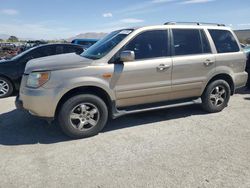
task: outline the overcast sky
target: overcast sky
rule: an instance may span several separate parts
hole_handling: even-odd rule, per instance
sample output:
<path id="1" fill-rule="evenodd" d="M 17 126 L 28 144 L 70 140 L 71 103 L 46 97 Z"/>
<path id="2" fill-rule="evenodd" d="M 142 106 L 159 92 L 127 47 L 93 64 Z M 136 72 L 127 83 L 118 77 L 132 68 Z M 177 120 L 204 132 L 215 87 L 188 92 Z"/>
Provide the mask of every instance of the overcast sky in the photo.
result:
<path id="1" fill-rule="evenodd" d="M 107 32 L 126 27 L 148 25 L 162 24 L 168 21 L 189 21 L 212 22 L 224 23 L 236 29 L 243 29 L 250 28 L 250 0 L 171 0 L 123 0 L 125 1 L 117 0 L 0 0 L 0 34 L 16 35 L 21 38 L 52 39 L 59 39 L 74 36 L 80 33 L 91 32 Z"/>

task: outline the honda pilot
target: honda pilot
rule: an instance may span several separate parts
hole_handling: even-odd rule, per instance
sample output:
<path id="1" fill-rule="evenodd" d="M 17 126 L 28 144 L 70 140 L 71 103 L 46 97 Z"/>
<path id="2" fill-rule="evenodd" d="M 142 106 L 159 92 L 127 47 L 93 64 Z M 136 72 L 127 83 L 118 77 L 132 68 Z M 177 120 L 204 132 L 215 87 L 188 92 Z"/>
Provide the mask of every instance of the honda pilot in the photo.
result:
<path id="1" fill-rule="evenodd" d="M 128 114 L 200 103 L 204 110 L 210 113 L 220 112 L 227 106 L 230 98 L 234 93 L 236 89 L 245 86 L 248 76 L 245 71 L 246 57 L 237 38 L 231 29 L 221 24 L 189 23 L 167 23 L 163 25 L 124 29 L 115 31 L 108 35 L 81 54 L 64 54 L 41 58 L 29 61 L 22 79 L 20 94 L 16 101 L 16 106 L 28 111 L 33 115 L 51 120 L 55 119 L 66 134 L 73 138 L 83 138 L 98 134 L 104 127 L 109 117 L 115 118 Z"/>

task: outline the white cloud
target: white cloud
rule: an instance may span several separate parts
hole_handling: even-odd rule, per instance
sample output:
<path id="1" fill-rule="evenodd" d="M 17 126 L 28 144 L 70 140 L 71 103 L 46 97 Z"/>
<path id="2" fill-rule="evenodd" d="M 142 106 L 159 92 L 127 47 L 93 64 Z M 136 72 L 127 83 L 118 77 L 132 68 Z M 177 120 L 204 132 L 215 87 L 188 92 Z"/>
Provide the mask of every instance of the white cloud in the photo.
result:
<path id="1" fill-rule="evenodd" d="M 164 4 L 168 4 L 168 3 L 180 1 L 181 0 L 147 0 L 149 1 L 144 1 L 139 3 L 135 3 L 132 5 L 128 7 L 123 8 L 119 10 L 115 10 L 116 14 L 129 16 L 133 15 L 137 15 L 142 14 L 156 12 L 160 10 L 160 9 L 164 9 L 163 3 Z"/>
<path id="2" fill-rule="evenodd" d="M 0 33 L 17 36 L 19 38 L 23 38 L 42 39 L 59 39 L 69 37 L 75 35 L 75 32 L 67 28 L 58 26 L 52 26 L 41 23 L 0 23 Z"/>
<path id="3" fill-rule="evenodd" d="M 15 15 L 19 14 L 19 12 L 17 10 L 13 9 L 2 9 L 1 11 L 0 9 L 0 13 L 3 14 L 12 16 Z"/>
<path id="4" fill-rule="evenodd" d="M 175 1 L 177 0 L 152 0 L 151 3 L 166 3 Z"/>
<path id="5" fill-rule="evenodd" d="M 202 3 L 206 3 L 211 2 L 216 0 L 186 0 L 183 2 L 180 3 L 183 4 L 195 4 Z"/>
<path id="6" fill-rule="evenodd" d="M 113 17 L 113 14 L 110 12 L 106 13 L 104 13 L 103 16 L 105 18 Z"/>
<path id="7" fill-rule="evenodd" d="M 250 26 L 250 23 L 240 23 L 242 24 L 238 24 L 238 26 Z"/>
<path id="8" fill-rule="evenodd" d="M 125 23 L 141 23 L 145 21 L 141 19 L 131 18 L 126 18 L 121 20 L 120 21 L 120 22 Z"/>

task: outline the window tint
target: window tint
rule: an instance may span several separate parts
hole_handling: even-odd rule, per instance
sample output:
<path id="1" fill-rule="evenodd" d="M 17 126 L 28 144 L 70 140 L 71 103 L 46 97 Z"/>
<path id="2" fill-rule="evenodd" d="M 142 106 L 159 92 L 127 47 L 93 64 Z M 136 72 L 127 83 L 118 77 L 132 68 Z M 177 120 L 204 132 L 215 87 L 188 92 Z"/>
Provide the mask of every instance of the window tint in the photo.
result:
<path id="1" fill-rule="evenodd" d="M 84 49 L 81 47 L 74 47 L 75 51 L 75 53 L 79 55 L 79 54 L 83 53 Z"/>
<path id="2" fill-rule="evenodd" d="M 168 56 L 168 43 L 167 30 L 157 30 L 153 31 L 148 31 L 138 35 L 127 45 L 122 49 L 125 50 L 130 50 L 135 52 L 135 59 L 144 59 L 161 57 Z"/>
<path id="3" fill-rule="evenodd" d="M 174 46 L 174 54 L 177 55 L 186 55 L 195 54 L 199 54 L 203 53 L 203 49 L 201 40 L 200 31 L 201 30 L 195 29 L 173 29 L 172 32 L 173 32 Z"/>
<path id="4" fill-rule="evenodd" d="M 39 48 L 38 49 L 34 49 L 30 51 L 24 55 L 20 58 L 20 61 L 26 63 L 31 60 L 37 58 L 44 57 L 44 55 L 43 51 Z"/>
<path id="5" fill-rule="evenodd" d="M 58 45 L 57 47 L 56 45 L 56 54 L 63 54 L 63 46 L 62 45 Z"/>
<path id="6" fill-rule="evenodd" d="M 214 42 L 217 49 L 217 52 L 220 53 L 237 52 L 240 50 L 235 38 L 234 37 L 230 31 L 224 30 L 209 30 L 211 36 Z"/>
<path id="7" fill-rule="evenodd" d="M 204 30 L 200 30 L 201 37 L 202 43 L 203 53 L 211 53 L 211 48 L 209 42 L 205 33 Z"/>
<path id="8" fill-rule="evenodd" d="M 64 53 L 72 53 L 81 54 L 83 51 L 83 49 L 79 47 L 75 46 L 64 46 Z"/>
<path id="9" fill-rule="evenodd" d="M 90 47 L 91 46 L 97 42 L 85 41 L 77 41 L 77 44 L 81 45 L 81 47 L 82 45 L 84 49 L 86 49 Z"/>
<path id="10" fill-rule="evenodd" d="M 42 56 L 45 56 L 43 57 L 47 56 L 56 55 L 56 46 L 45 46 L 40 49 L 42 53 Z"/>
<path id="11" fill-rule="evenodd" d="M 37 48 L 39 49 L 36 49 L 32 51 L 28 54 L 29 57 L 33 59 L 34 58 L 39 58 L 44 56 L 44 54 L 42 50 L 43 49 Z"/>

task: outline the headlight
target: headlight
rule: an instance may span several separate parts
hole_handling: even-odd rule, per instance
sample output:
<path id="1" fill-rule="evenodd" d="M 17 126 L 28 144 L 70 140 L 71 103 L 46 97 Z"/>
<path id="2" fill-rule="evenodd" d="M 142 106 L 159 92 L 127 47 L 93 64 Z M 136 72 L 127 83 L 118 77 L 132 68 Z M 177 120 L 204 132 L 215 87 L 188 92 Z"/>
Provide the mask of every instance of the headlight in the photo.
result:
<path id="1" fill-rule="evenodd" d="M 50 77 L 50 73 L 48 72 L 32 72 L 34 73 L 30 73 L 28 77 L 27 84 L 28 87 L 37 88 L 41 87 L 43 85 L 47 82 L 48 82 L 48 81 Z"/>

